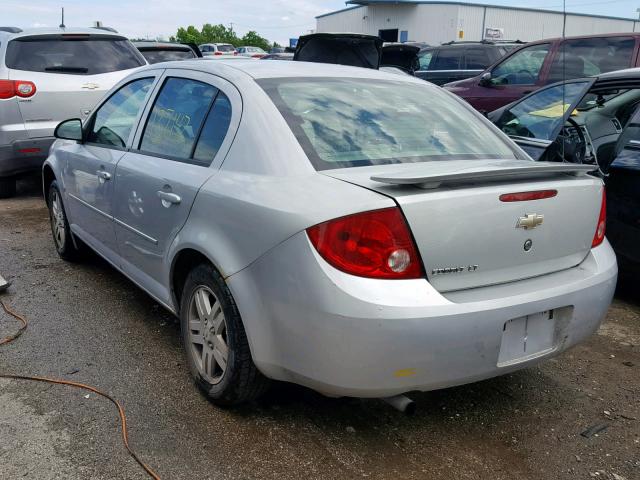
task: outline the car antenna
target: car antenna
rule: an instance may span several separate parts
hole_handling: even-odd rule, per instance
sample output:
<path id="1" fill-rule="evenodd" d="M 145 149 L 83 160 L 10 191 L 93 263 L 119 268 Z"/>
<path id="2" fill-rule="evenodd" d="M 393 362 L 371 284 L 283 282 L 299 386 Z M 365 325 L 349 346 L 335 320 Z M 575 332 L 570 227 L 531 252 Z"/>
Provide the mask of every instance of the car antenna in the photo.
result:
<path id="1" fill-rule="evenodd" d="M 62 29 L 66 28 L 65 24 L 64 23 L 64 7 L 61 7 L 61 25 L 60 23 L 59 28 L 63 28 Z"/>

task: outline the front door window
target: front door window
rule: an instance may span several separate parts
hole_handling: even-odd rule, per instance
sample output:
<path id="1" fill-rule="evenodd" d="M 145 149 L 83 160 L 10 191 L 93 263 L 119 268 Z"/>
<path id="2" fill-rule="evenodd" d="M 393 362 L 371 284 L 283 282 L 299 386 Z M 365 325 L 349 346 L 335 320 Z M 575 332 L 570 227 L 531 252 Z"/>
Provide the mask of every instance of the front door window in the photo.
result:
<path id="1" fill-rule="evenodd" d="M 492 72 L 492 83 L 495 85 L 532 85 L 537 83 L 539 78 L 542 66 L 550 48 L 550 44 L 541 44 L 523 48 L 516 52 L 494 68 Z"/>

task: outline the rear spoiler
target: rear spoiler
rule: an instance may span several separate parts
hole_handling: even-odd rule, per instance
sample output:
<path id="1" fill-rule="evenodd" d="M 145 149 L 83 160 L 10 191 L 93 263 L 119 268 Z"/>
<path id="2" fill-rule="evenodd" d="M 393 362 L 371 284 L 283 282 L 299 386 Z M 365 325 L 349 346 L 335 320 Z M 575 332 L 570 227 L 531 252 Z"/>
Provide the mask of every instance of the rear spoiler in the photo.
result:
<path id="1" fill-rule="evenodd" d="M 425 168 L 428 164 L 415 165 L 417 168 L 407 169 L 398 172 L 371 176 L 370 179 L 377 182 L 394 185 L 414 185 L 424 189 L 434 189 L 444 185 L 466 184 L 480 182 L 520 179 L 540 178 L 563 174 L 578 176 L 585 175 L 598 169 L 597 165 L 589 165 L 562 163 L 536 162 L 530 165 L 525 162 L 518 162 L 526 165 L 502 165 L 498 163 L 487 166 L 486 164 L 475 167 L 470 166 L 451 173 L 451 169 L 434 168 L 429 174 L 429 168 Z"/>

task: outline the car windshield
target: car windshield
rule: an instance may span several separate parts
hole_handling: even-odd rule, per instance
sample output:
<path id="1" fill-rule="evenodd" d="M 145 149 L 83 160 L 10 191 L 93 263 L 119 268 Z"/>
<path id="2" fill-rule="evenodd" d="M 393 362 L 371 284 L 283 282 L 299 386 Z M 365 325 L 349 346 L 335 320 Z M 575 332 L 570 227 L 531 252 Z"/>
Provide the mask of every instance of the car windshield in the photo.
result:
<path id="1" fill-rule="evenodd" d="M 189 49 L 182 50 L 178 49 L 163 49 L 155 48 L 153 49 L 149 49 L 141 50 L 141 53 L 150 64 L 169 61 L 191 59 L 196 57 L 193 51 Z"/>
<path id="2" fill-rule="evenodd" d="M 460 101 L 429 85 L 408 82 L 342 78 L 298 78 L 294 79 L 267 79 L 258 81 L 282 114 L 311 161 L 317 170 L 375 165 L 461 159 L 501 159 L 522 158 L 516 149 Z"/>
<path id="3" fill-rule="evenodd" d="M 6 59 L 6 64 L 8 68 L 28 71 L 86 75 L 99 74 L 135 68 L 145 64 L 138 50 L 127 40 L 121 37 L 79 35 L 57 36 L 48 37 L 26 37 L 11 41 L 7 46 Z"/>

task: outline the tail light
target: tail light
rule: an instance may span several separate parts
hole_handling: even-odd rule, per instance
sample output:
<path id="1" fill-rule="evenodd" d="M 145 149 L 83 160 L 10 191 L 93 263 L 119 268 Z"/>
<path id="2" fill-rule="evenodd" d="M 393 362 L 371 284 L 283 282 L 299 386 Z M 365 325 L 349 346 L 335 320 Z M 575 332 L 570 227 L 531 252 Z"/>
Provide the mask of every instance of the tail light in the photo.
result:
<path id="1" fill-rule="evenodd" d="M 421 260 L 407 224 L 402 214 L 397 207 L 360 213 L 328 221 L 308 228 L 307 233 L 311 242 L 321 256 L 330 264 L 341 271 L 357 276 L 381 279 L 412 279 L 424 277 Z"/>
<path id="2" fill-rule="evenodd" d="M 603 186 L 601 207 L 597 225 L 595 234 L 594 235 L 592 243 L 592 248 L 599 246 L 603 242 L 605 238 L 606 222 L 606 191 Z"/>
<path id="3" fill-rule="evenodd" d="M 0 80 L 0 99 L 9 99 L 15 97 L 28 98 L 32 96 L 36 93 L 36 87 L 34 83 L 30 81 L 16 80 Z"/>
<path id="4" fill-rule="evenodd" d="M 216 51 L 215 50 L 214 55 L 222 55 L 222 52 L 218 51 Z"/>

